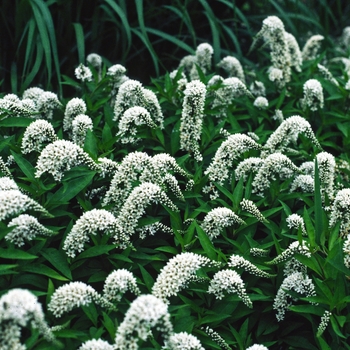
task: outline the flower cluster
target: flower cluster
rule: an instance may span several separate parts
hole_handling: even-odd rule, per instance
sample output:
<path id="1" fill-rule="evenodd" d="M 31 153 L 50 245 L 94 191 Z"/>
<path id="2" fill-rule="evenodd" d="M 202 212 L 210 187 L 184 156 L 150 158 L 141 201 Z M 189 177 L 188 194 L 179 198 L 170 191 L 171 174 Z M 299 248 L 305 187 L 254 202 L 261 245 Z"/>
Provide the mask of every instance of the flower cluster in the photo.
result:
<path id="1" fill-rule="evenodd" d="M 156 327 L 156 330 L 161 331 L 164 341 L 167 342 L 173 330 L 168 311 L 167 306 L 163 301 L 152 295 L 142 295 L 133 301 L 125 315 L 124 319 L 118 328 L 116 333 L 114 349 L 118 350 L 133 349 L 138 349 L 138 342 L 139 338 L 146 341 L 149 336 L 151 328 Z"/>
<path id="2" fill-rule="evenodd" d="M 0 191 L 15 190 L 19 190 L 19 188 L 15 181 L 12 178 L 8 177 L 4 176 L 6 177 L 0 177 Z"/>
<path id="3" fill-rule="evenodd" d="M 278 291 L 273 304 L 273 309 L 277 311 L 276 315 L 277 321 L 283 321 L 284 317 L 290 303 L 289 301 L 290 295 L 285 291 L 293 291 L 307 297 L 316 296 L 315 287 L 312 280 L 304 274 L 300 272 L 294 272 L 286 277 L 283 281 Z"/>
<path id="4" fill-rule="evenodd" d="M 275 174 L 279 174 L 280 178 L 288 178 L 292 177 L 295 173 L 299 173 L 300 171 L 298 167 L 294 165 L 290 159 L 286 156 L 280 153 L 273 153 L 266 158 L 263 163 L 261 167 L 258 171 L 252 183 L 252 192 L 262 197 L 264 190 L 268 188 L 270 184 L 270 182 L 276 180 Z"/>
<path id="5" fill-rule="evenodd" d="M 211 45 L 207 43 L 201 43 L 203 44 L 198 45 L 196 49 L 195 55 L 196 59 L 196 63 L 200 68 L 205 75 L 211 68 L 212 54 L 213 56 L 214 51 Z M 195 67 L 196 66 L 192 67 L 191 73 L 192 80 L 197 79 L 198 79 L 198 74 Z"/>
<path id="6" fill-rule="evenodd" d="M 288 248 L 275 258 L 271 261 L 267 263 L 270 264 L 278 264 L 287 260 L 294 256 L 296 254 L 300 254 L 310 258 L 311 254 L 309 249 L 305 244 L 304 242 L 301 242 L 301 245 L 298 241 L 294 241 L 296 242 L 291 243 Z"/>
<path id="7" fill-rule="evenodd" d="M 19 246 L 23 246 L 25 240 L 29 241 L 33 239 L 39 235 L 51 235 L 55 233 L 42 225 L 41 225 L 36 218 L 27 214 L 23 214 L 13 219 L 9 222 L 8 227 L 14 227 L 14 229 L 5 236 L 5 239 Z"/>
<path id="8" fill-rule="evenodd" d="M 253 105 L 259 109 L 264 109 L 268 108 L 268 101 L 265 97 L 261 96 L 258 96 L 254 101 Z"/>
<path id="9" fill-rule="evenodd" d="M 272 64 L 269 79 L 276 82 L 277 87 L 282 88 L 290 81 L 291 73 L 291 57 L 288 43 L 292 42 L 291 41 L 290 37 L 286 38 L 286 34 L 283 22 L 279 18 L 275 16 L 268 16 L 263 22 L 262 28 L 258 34 L 256 38 L 263 37 L 265 41 L 270 47 L 271 62 Z M 295 50 L 295 44 L 293 41 L 293 46 L 292 50 L 296 51 Z"/>
<path id="10" fill-rule="evenodd" d="M 9 160 L 10 156 L 8 159 L 7 164 L 3 161 L 2 157 L 0 155 L 0 176 L 2 172 L 2 176 L 8 177 L 12 177 L 12 175 L 7 165 L 8 163 L 9 165 Z"/>
<path id="11" fill-rule="evenodd" d="M 92 81 L 93 76 L 91 71 L 90 68 L 89 68 L 85 66 L 81 63 L 75 70 L 75 75 L 77 79 L 82 81 L 83 82 L 88 82 Z"/>
<path id="12" fill-rule="evenodd" d="M 180 129 L 180 149 L 187 151 L 193 151 L 194 157 L 197 161 L 201 161 L 202 157 L 199 146 L 199 142 L 201 138 L 203 118 L 204 104 L 205 102 L 206 88 L 204 84 L 198 80 L 193 80 L 187 84 L 184 93 L 183 107 L 182 111 Z"/>
<path id="13" fill-rule="evenodd" d="M 156 96 L 151 90 L 145 89 L 139 81 L 128 79 L 120 86 L 117 94 L 115 103 L 114 112 L 114 116 L 113 120 L 118 121 L 129 108 L 137 106 L 139 107 L 143 107 L 149 112 L 153 119 L 156 124 L 162 129 L 163 127 L 163 120 L 164 118 L 158 100 Z"/>
<path id="14" fill-rule="evenodd" d="M 143 239 L 148 235 L 154 235 L 156 232 L 161 231 L 164 233 L 172 234 L 174 233 L 172 229 L 169 227 L 159 222 L 157 222 L 155 223 L 146 225 L 142 227 L 137 228 L 136 231 L 137 232 L 139 233 L 139 237 L 142 239 Z"/>
<path id="15" fill-rule="evenodd" d="M 314 79 L 310 79 L 303 84 L 303 89 L 304 95 L 300 102 L 301 102 L 301 105 L 304 110 L 308 108 L 310 108 L 311 111 L 315 111 L 323 108 L 324 103 L 323 90 L 322 86 L 318 80 Z"/>
<path id="16" fill-rule="evenodd" d="M 307 272 L 307 266 L 300 262 L 294 257 L 293 257 L 285 263 L 283 270 L 283 274 L 284 276 L 288 276 L 296 272 L 300 272 L 304 274 L 308 273 Z"/>
<path id="17" fill-rule="evenodd" d="M 243 268 L 243 269 L 251 274 L 261 277 L 265 277 L 267 278 L 272 276 L 271 274 L 267 273 L 260 269 L 250 262 L 242 257 L 237 255 L 232 255 L 228 264 L 229 267 L 236 268 Z"/>
<path id="18" fill-rule="evenodd" d="M 330 320 L 330 318 L 332 314 L 330 311 L 326 310 L 322 316 L 321 319 L 321 321 L 318 327 L 316 336 L 321 336 L 327 327 Z"/>
<path id="19" fill-rule="evenodd" d="M 119 166 L 119 163 L 105 157 L 100 157 L 102 158 L 98 158 L 98 163 L 100 174 L 100 176 L 104 178 L 105 177 L 108 175 L 114 175 L 117 170 Z"/>
<path id="20" fill-rule="evenodd" d="M 245 77 L 243 69 L 241 64 L 238 59 L 232 56 L 225 56 L 217 65 L 217 67 L 222 68 L 227 73 L 229 77 L 235 77 L 239 78 L 245 85 Z"/>
<path id="21" fill-rule="evenodd" d="M 126 81 L 130 78 L 125 75 L 126 71 L 125 67 L 119 64 L 116 64 L 110 67 L 109 67 L 107 71 L 107 75 L 110 79 L 111 80 L 110 84 L 111 88 L 111 94 L 110 92 L 111 99 L 110 103 L 113 108 L 115 104 L 115 99 L 120 86 Z"/>
<path id="22" fill-rule="evenodd" d="M 215 208 L 210 211 L 205 217 L 201 226 L 211 240 L 212 240 L 220 235 L 224 227 L 228 227 L 234 224 L 240 224 L 241 226 L 245 222 L 237 216 L 232 210 L 224 207 L 218 207 L 220 208 Z"/>
<path id="23" fill-rule="evenodd" d="M 197 278 L 195 274 L 198 269 L 205 266 L 217 265 L 209 259 L 201 255 L 189 252 L 185 252 L 177 255 L 168 261 L 159 274 L 152 288 L 152 294 L 167 303 L 168 303 L 168 298 L 178 293 L 182 289 L 186 288 L 189 282 Z"/>
<path id="24" fill-rule="evenodd" d="M 297 115 L 288 118 L 283 121 L 280 125 L 270 136 L 266 142 L 264 146 L 264 150 L 261 154 L 263 158 L 268 155 L 277 151 L 282 152 L 287 147 L 289 143 L 296 143 L 298 137 L 301 133 L 305 135 L 318 149 L 322 149 L 311 127 L 310 123 L 303 118 Z"/>
<path id="25" fill-rule="evenodd" d="M 206 333 L 207 334 L 211 337 L 211 339 L 221 347 L 221 349 L 228 350 L 232 350 L 231 348 L 226 342 L 220 335 L 220 334 L 208 326 L 206 328 L 202 327 Z"/>
<path id="26" fill-rule="evenodd" d="M 67 236 L 64 243 L 63 248 L 68 256 L 72 258 L 76 256 L 77 252 L 79 253 L 84 250 L 84 244 L 88 242 L 90 235 L 96 235 L 98 230 L 104 233 L 115 233 L 117 224 L 115 216 L 104 209 L 91 209 L 93 210 L 84 213 L 76 222 Z"/>
<path id="27" fill-rule="evenodd" d="M 257 257 L 264 257 L 268 255 L 269 251 L 265 249 L 253 247 L 254 248 L 250 248 L 250 254 Z"/>
<path id="28" fill-rule="evenodd" d="M 137 227 L 139 220 L 145 212 L 147 206 L 152 203 L 158 203 L 166 206 L 174 211 L 178 211 L 177 207 L 173 203 L 162 189 L 157 185 L 149 182 L 145 182 L 134 188 L 121 208 L 117 220 L 117 224 L 116 233 L 114 237 L 116 243 L 122 248 L 128 245 L 130 240 L 130 236 L 133 235 Z"/>
<path id="29" fill-rule="evenodd" d="M 196 49 L 195 55 L 189 55 L 184 57 L 179 64 L 179 68 L 183 68 L 184 72 L 190 76 L 190 80 L 195 80 L 199 79 L 198 71 L 197 70 L 197 65 L 201 71 L 205 74 L 211 67 L 211 63 L 213 52 L 214 52 L 212 46 L 207 43 L 201 43 Z"/>
<path id="30" fill-rule="evenodd" d="M 302 57 L 303 61 L 309 60 L 313 60 L 317 57 L 319 49 L 320 49 L 322 41 L 325 39 L 322 35 L 312 35 L 307 41 L 304 46 L 302 50 Z"/>
<path id="31" fill-rule="evenodd" d="M 243 199 L 240 203 L 242 210 L 246 211 L 254 216 L 257 220 L 261 222 L 265 222 L 267 221 L 265 217 L 262 214 L 257 207 L 252 201 L 247 199 Z"/>
<path id="32" fill-rule="evenodd" d="M 257 143 L 250 137 L 246 135 L 238 133 L 229 136 L 220 146 L 211 162 L 209 166 L 206 170 L 204 174 L 209 176 L 209 180 L 212 182 L 217 181 L 221 185 L 223 185 L 225 181 L 229 176 L 229 170 L 232 166 L 232 162 L 238 158 L 241 154 L 251 149 L 259 150 L 262 147 Z"/>
<path id="33" fill-rule="evenodd" d="M 107 307 L 113 309 L 113 305 L 103 298 L 90 286 L 82 282 L 71 282 L 64 285 L 55 290 L 48 305 L 48 310 L 53 313 L 55 317 L 59 317 L 77 307 L 84 306 L 89 304 L 94 301 L 104 307 Z"/>
<path id="34" fill-rule="evenodd" d="M 245 286 L 243 281 L 239 274 L 235 271 L 226 269 L 219 271 L 215 274 L 210 282 L 208 293 L 214 294 L 216 298 L 220 300 L 224 297 L 224 291 L 231 294 L 236 293 L 242 300 L 244 304 L 250 308 L 252 308 L 252 303 L 246 292 Z"/>
<path id="35" fill-rule="evenodd" d="M 350 234 L 348 234 L 346 240 L 345 240 L 343 245 L 344 259 L 344 265 L 348 268 L 350 269 Z"/>
<path id="36" fill-rule="evenodd" d="M 129 290 L 136 295 L 142 294 L 141 293 L 137 285 L 136 279 L 133 274 L 125 269 L 116 270 L 109 274 L 105 281 L 103 292 L 103 297 L 107 300 L 111 302 L 120 301 L 123 294 Z"/>
<path id="37" fill-rule="evenodd" d="M 114 350 L 114 346 L 109 344 L 109 343 L 101 339 L 92 339 L 94 340 L 89 340 L 82 344 L 78 349 L 79 350 Z"/>
<path id="38" fill-rule="evenodd" d="M 85 165 L 94 170 L 99 170 L 98 166 L 82 148 L 72 142 L 65 140 L 58 140 L 46 146 L 41 153 L 37 161 L 35 177 L 39 179 L 41 175 L 46 172 L 50 173 L 56 181 L 60 181 L 65 172 L 76 166 Z"/>
<path id="39" fill-rule="evenodd" d="M 36 102 L 36 108 L 39 114 L 38 115 L 45 119 L 52 119 L 53 115 L 53 110 L 61 107 L 62 106 L 56 94 L 48 91 L 44 91 L 43 94 L 42 92 Z"/>
<path id="40" fill-rule="evenodd" d="M 111 182 L 110 187 L 105 196 L 103 202 L 103 206 L 107 206 L 109 204 L 113 204 L 116 210 L 120 208 L 130 193 L 133 187 L 133 183 L 139 178 L 139 174 L 143 172 L 150 162 L 150 157 L 144 152 L 133 152 L 125 156 L 115 171 L 113 178 Z"/>
<path id="41" fill-rule="evenodd" d="M 299 230 L 300 227 L 302 234 L 302 235 L 307 236 L 307 233 L 305 228 L 305 224 L 303 219 L 300 215 L 296 214 L 292 214 L 288 216 L 286 220 L 288 227 L 288 228 L 292 229 L 293 228 Z"/>
<path id="42" fill-rule="evenodd" d="M 29 153 L 33 151 L 41 152 L 44 146 L 44 142 L 51 143 L 58 140 L 53 127 L 52 124 L 45 120 L 36 120 L 29 125 L 26 129 L 23 135 L 22 141 L 21 148 L 23 154 Z"/>
<path id="43" fill-rule="evenodd" d="M 336 224 L 336 222 L 340 221 L 340 235 L 343 236 L 349 233 L 350 225 L 350 188 L 346 188 L 339 191 L 336 195 L 332 206 L 332 210 L 330 216 L 329 226 L 332 227 Z"/>
<path id="44" fill-rule="evenodd" d="M 285 40 L 286 40 L 289 51 L 291 62 L 291 66 L 293 66 L 297 72 L 301 72 L 302 60 L 302 54 L 300 48 L 296 39 L 293 35 L 287 32 L 285 32 Z"/>
<path id="45" fill-rule="evenodd" d="M 250 157 L 241 161 L 237 166 L 235 170 L 235 177 L 237 181 L 241 178 L 243 177 L 244 182 L 246 181 L 248 177 L 250 172 L 254 172 L 254 173 L 258 172 L 258 171 L 264 162 L 265 161 L 261 158 L 257 157 Z"/>
<path id="46" fill-rule="evenodd" d="M 325 201 L 326 195 L 330 200 L 334 200 L 334 186 L 335 172 L 336 164 L 335 159 L 333 155 L 327 152 L 322 152 L 316 155 L 317 160 L 321 189 L 321 194 L 323 202 Z"/>
<path id="47" fill-rule="evenodd" d="M 338 81 L 337 81 L 329 70 L 324 66 L 320 64 L 317 65 L 317 66 L 320 72 L 324 78 L 332 83 L 333 85 L 338 86 L 340 86 L 339 85 Z"/>
<path id="48" fill-rule="evenodd" d="M 253 344 L 253 345 L 247 348 L 246 350 L 268 350 L 268 348 L 266 346 L 258 344 Z"/>
<path id="49" fill-rule="evenodd" d="M 12 94 L 8 94 L 0 99 L 0 117 L 10 116 L 14 116 L 33 117 L 37 111 L 36 112 L 36 107 L 32 100 L 28 99 L 20 100 L 17 95 Z"/>
<path id="50" fill-rule="evenodd" d="M 165 343 L 165 348 L 171 350 L 205 350 L 202 346 L 199 340 L 194 336 L 185 332 L 182 332 L 178 333 L 173 333 Z"/>
<path id="51" fill-rule="evenodd" d="M 83 99 L 78 98 L 74 98 L 69 101 L 68 102 L 66 106 L 63 121 L 63 131 L 67 131 L 71 130 L 72 126 L 72 123 L 75 117 L 82 114 L 85 114 L 87 110 L 86 104 Z"/>
<path id="52" fill-rule="evenodd" d="M 157 126 L 153 121 L 149 112 L 143 107 L 135 106 L 136 107 L 131 107 L 124 112 L 122 116 L 119 120 L 118 128 L 119 130 L 117 134 L 120 138 L 120 142 L 124 144 L 129 143 L 136 143 L 139 139 L 135 137 L 137 132 L 136 127 L 132 126 L 133 124 L 136 126 L 142 125 L 144 124 L 151 128 L 156 128 Z"/>
<path id="53" fill-rule="evenodd" d="M 295 192 L 299 187 L 301 191 L 305 193 L 313 193 L 314 191 L 314 178 L 310 175 L 306 175 L 300 174 L 295 177 L 290 186 L 290 192 Z"/>
<path id="54" fill-rule="evenodd" d="M 89 130 L 92 131 L 93 127 L 93 123 L 90 117 L 84 114 L 79 114 L 73 119 L 72 124 L 72 141 L 79 146 L 83 148 L 84 146 L 87 131 Z"/>
<path id="55" fill-rule="evenodd" d="M 26 195 L 22 193 L 17 189 L 13 189 L 9 190 L 0 190 L 0 221 L 4 220 L 8 218 L 19 214 L 27 210 L 32 210 L 40 212 L 46 215 L 49 215 L 45 208 L 35 201 Z"/>
<path id="56" fill-rule="evenodd" d="M 253 99 L 253 96 L 246 86 L 239 78 L 235 77 L 230 77 L 223 80 L 219 88 L 215 92 L 214 96 L 215 96 L 211 106 L 212 108 L 221 107 L 225 107 L 233 102 L 234 99 L 243 96 L 247 96 Z"/>
<path id="57" fill-rule="evenodd" d="M 44 315 L 41 304 L 38 302 L 38 298 L 29 291 L 25 289 L 12 289 L 1 296 L 0 301 L 0 343 L 1 349 L 26 349 L 26 347 L 21 344 L 21 327 L 25 327 L 30 323 L 32 327 L 38 329 L 39 333 L 43 335 L 47 341 L 53 341 L 54 337 L 47 324 Z"/>
<path id="58" fill-rule="evenodd" d="M 95 68 L 98 74 L 98 81 L 102 80 L 101 79 L 102 60 L 102 57 L 99 55 L 95 53 L 90 53 L 86 58 L 87 63 L 91 65 L 91 66 Z"/>
<path id="59" fill-rule="evenodd" d="M 252 94 L 256 97 L 262 96 L 266 96 L 266 89 L 264 83 L 259 81 L 253 81 L 250 86 L 249 89 Z"/>

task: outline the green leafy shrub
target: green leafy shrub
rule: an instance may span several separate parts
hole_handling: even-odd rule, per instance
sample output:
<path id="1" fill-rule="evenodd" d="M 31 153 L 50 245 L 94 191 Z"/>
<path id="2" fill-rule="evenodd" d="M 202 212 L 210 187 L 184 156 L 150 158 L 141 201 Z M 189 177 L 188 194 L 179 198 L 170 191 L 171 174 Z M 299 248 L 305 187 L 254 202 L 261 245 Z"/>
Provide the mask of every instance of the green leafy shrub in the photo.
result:
<path id="1" fill-rule="evenodd" d="M 66 100 L 40 88 L 30 88 L 24 84 L 20 95 L 6 94 L 0 101 L 0 212 L 1 256 L 0 341 L 4 348 L 45 349 L 49 348 L 112 349 L 231 349 L 330 349 L 349 349 L 349 224 L 350 220 L 348 115 L 349 81 L 346 53 L 349 37 L 345 32 L 331 53 L 319 49 L 320 38 L 312 38 L 304 50 L 298 51 L 298 43 L 285 31 L 284 17 L 269 16 L 261 22 L 250 52 L 262 53 L 260 66 L 226 57 L 214 39 L 213 48 L 204 42 L 181 60 L 175 70 L 153 79 L 149 86 L 128 77 L 124 66 L 108 64 L 96 55 L 74 67 L 76 78 L 62 76 L 63 82 L 76 91 L 75 96 Z M 220 23 L 215 21 L 206 1 L 199 1 L 206 11 L 214 35 Z M 141 31 L 142 2 L 138 2 L 137 12 Z M 120 9 L 114 2 L 105 2 L 118 13 Z M 176 7 L 167 6 L 176 14 Z"/>

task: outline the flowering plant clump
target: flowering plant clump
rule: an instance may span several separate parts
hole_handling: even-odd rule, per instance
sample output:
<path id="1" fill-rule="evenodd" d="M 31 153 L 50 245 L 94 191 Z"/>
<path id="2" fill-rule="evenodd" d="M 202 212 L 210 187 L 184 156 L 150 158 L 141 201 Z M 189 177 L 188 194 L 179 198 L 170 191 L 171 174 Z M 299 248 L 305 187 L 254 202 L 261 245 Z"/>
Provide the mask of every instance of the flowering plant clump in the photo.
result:
<path id="1" fill-rule="evenodd" d="M 93 170 L 98 170 L 98 166 L 81 147 L 69 141 L 63 140 L 58 140 L 46 146 L 40 154 L 36 166 L 36 170 L 35 177 L 40 178 L 44 172 L 50 173 L 56 181 L 60 181 L 64 175 L 64 171 L 70 170 L 73 166 L 86 165 Z"/>
<path id="2" fill-rule="evenodd" d="M 175 295 L 182 289 L 188 286 L 189 281 L 197 279 L 195 273 L 201 266 L 209 266 L 213 263 L 207 258 L 203 256 L 192 253 L 182 253 L 172 258 L 162 270 L 158 276 L 156 281 L 152 288 L 152 294 L 166 302 L 170 296 Z"/>
<path id="3" fill-rule="evenodd" d="M 345 5 L 333 6 L 321 0 L 316 8 L 297 2 L 255 1 L 253 6 L 233 6 L 231 1 L 219 1 L 215 12 L 212 2 L 188 0 L 183 7 L 178 0 L 157 8 L 152 1 L 105 1 L 81 13 L 78 6 L 74 25 L 59 25 L 57 13 L 65 9 L 65 18 L 72 18 L 68 2 L 34 1 L 18 2 L 22 15 L 8 22 L 12 1 L 3 8 L 3 37 L 7 49 L 3 54 L 0 104 L 0 350 L 79 349 L 152 349 L 159 350 L 200 349 L 349 349 L 350 315 L 350 28 L 341 28 L 349 16 Z M 12 40 L 20 40 L 15 57 L 11 57 Z M 234 18 L 221 19 L 234 10 Z M 98 51 L 84 56 L 88 48 Z M 17 36 L 11 33 L 15 22 Z"/>
<path id="4" fill-rule="evenodd" d="M 202 129 L 202 123 L 206 89 L 204 84 L 197 80 L 194 80 L 187 84 L 184 93 L 185 96 L 183 104 L 183 109 L 180 128 L 180 145 L 181 149 L 194 152 L 194 158 L 198 161 L 202 161 L 202 156 L 199 151 L 198 141 L 200 141 Z"/>
<path id="5" fill-rule="evenodd" d="M 119 327 L 115 339 L 115 349 L 128 349 L 137 348 L 138 338 L 145 340 L 151 335 L 150 329 L 154 327 L 161 332 L 165 341 L 167 341 L 173 330 L 166 304 L 161 300 L 152 295 L 142 295 L 135 299 L 126 313 L 123 321 Z"/>
<path id="6" fill-rule="evenodd" d="M 50 342 L 54 341 L 54 336 L 45 320 L 45 316 L 41 305 L 38 301 L 38 298 L 29 291 L 25 289 L 13 289 L 0 297 L 0 335 L 1 347 L 4 349 L 26 349 L 25 345 L 21 341 L 21 328 L 31 325 L 34 329 L 35 328 Z"/>

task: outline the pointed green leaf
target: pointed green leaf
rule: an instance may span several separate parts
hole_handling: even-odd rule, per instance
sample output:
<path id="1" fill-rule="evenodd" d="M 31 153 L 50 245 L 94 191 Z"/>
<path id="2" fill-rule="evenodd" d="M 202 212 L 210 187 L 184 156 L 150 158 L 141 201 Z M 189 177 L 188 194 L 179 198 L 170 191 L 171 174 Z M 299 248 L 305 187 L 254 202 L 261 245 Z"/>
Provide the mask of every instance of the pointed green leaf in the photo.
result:
<path id="1" fill-rule="evenodd" d="M 57 250 L 53 248 L 48 248 L 42 251 L 41 252 L 41 253 L 54 267 L 66 277 L 70 280 L 72 280 L 72 276 L 67 260 L 67 256 L 61 251 Z"/>

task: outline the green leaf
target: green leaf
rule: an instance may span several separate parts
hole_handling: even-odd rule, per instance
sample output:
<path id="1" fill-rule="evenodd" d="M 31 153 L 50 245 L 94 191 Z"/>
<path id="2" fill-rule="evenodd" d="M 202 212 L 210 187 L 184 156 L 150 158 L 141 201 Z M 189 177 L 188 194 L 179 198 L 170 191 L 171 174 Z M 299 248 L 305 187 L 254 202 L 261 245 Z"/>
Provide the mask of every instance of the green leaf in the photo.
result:
<path id="1" fill-rule="evenodd" d="M 22 171 L 27 177 L 29 179 L 34 182 L 38 181 L 37 180 L 34 175 L 35 171 L 35 169 L 31 163 L 26 159 L 20 155 L 16 153 L 11 150 L 11 153 L 15 160 L 18 165 Z"/>
<path id="2" fill-rule="evenodd" d="M 19 266 L 16 264 L 0 264 L 0 275 L 4 275 L 15 274 L 18 272 L 11 270 Z"/>
<path id="3" fill-rule="evenodd" d="M 305 313 L 312 314 L 320 316 L 322 316 L 324 312 L 324 310 L 318 306 L 305 304 L 303 305 L 293 305 L 289 306 L 289 309 L 292 311 L 299 313 Z"/>
<path id="4" fill-rule="evenodd" d="M 307 231 L 310 242 L 311 248 L 317 247 L 316 246 L 316 239 L 315 230 L 310 217 L 307 209 L 304 207 L 303 219 L 304 219 L 306 231 Z"/>
<path id="5" fill-rule="evenodd" d="M 333 315 L 331 315 L 330 319 L 333 331 L 340 337 L 343 338 L 347 339 L 345 338 L 347 338 L 341 331 L 339 327 L 339 325 L 335 316 Z"/>
<path id="6" fill-rule="evenodd" d="M 82 305 L 81 307 L 84 312 L 86 315 L 91 321 L 94 325 L 96 328 L 97 326 L 98 315 L 96 307 L 94 303 L 90 303 L 87 305 Z"/>
<path id="7" fill-rule="evenodd" d="M 100 246 L 94 246 L 88 249 L 81 253 L 76 257 L 76 260 L 84 259 L 102 255 L 105 254 L 109 253 L 108 252 L 116 247 L 115 245 L 102 245 Z"/>
<path id="8" fill-rule="evenodd" d="M 178 252 L 176 248 L 169 246 L 163 246 L 155 248 L 155 250 L 164 252 L 171 253 L 175 255 L 179 253 Z"/>
<path id="9" fill-rule="evenodd" d="M 48 248 L 42 251 L 41 252 L 41 253 L 54 267 L 66 277 L 70 280 L 72 280 L 72 275 L 68 264 L 66 255 L 61 251 L 57 250 L 53 248 Z"/>
<path id="10" fill-rule="evenodd" d="M 22 267 L 22 271 L 30 272 L 33 273 L 46 276 L 57 280 L 64 281 L 69 281 L 69 279 L 61 275 L 57 272 L 51 268 L 43 264 L 35 265 L 28 265 L 28 264 Z"/>
<path id="11" fill-rule="evenodd" d="M 234 210 L 237 210 L 239 207 L 240 203 L 242 200 L 243 199 L 244 185 L 243 177 L 241 177 L 235 187 L 233 193 L 233 204 Z"/>
<path id="12" fill-rule="evenodd" d="M 8 117 L 0 121 L 0 127 L 26 127 L 30 125 L 33 121 L 33 119 L 22 117 Z"/>
<path id="13" fill-rule="evenodd" d="M 206 254 L 210 259 L 215 260 L 217 259 L 217 255 L 214 247 L 208 236 L 198 224 L 195 220 L 193 223 L 194 227 L 195 226 L 198 236 L 200 243 Z"/>
<path id="14" fill-rule="evenodd" d="M 330 264 L 332 266 L 339 271 L 345 274 L 345 275 L 349 275 L 349 269 L 346 268 L 344 264 L 344 260 L 342 248 L 342 240 L 338 240 L 338 241 L 334 243 L 332 250 L 330 250 L 326 259 L 326 263 Z M 331 277 L 335 278 L 334 273 L 331 273 L 331 275 L 326 277 Z"/>
<path id="15" fill-rule="evenodd" d="M 84 146 L 84 150 L 93 158 L 96 159 L 98 154 L 98 149 L 97 144 L 96 137 L 93 132 L 89 129 L 88 128 L 86 135 Z"/>
<path id="16" fill-rule="evenodd" d="M 314 184 L 315 212 L 315 231 L 316 235 L 315 239 L 317 244 L 320 245 L 320 244 L 324 245 L 324 239 L 325 239 L 323 231 L 323 219 L 322 217 L 323 213 L 321 195 L 321 188 L 319 175 L 319 171 L 318 167 L 317 158 L 315 158 L 315 167 Z"/>
<path id="17" fill-rule="evenodd" d="M 33 255 L 22 250 L 18 249 L 11 248 L 7 249 L 0 248 L 0 255 L 2 259 L 25 260 L 30 260 L 38 258 L 37 256 Z"/>
<path id="18" fill-rule="evenodd" d="M 216 187 L 217 187 L 220 192 L 221 192 L 234 203 L 235 199 L 233 194 L 223 186 L 215 182 L 214 183 Z"/>
<path id="19" fill-rule="evenodd" d="M 49 198 L 48 202 L 46 204 L 45 208 L 53 207 L 67 203 L 78 194 L 91 183 L 92 180 L 96 173 L 95 171 L 85 169 L 78 172 L 77 173 L 77 169 L 73 169 L 73 171 L 67 172 L 64 177 L 62 183 L 63 183 L 63 187 L 56 191 L 53 196 Z M 74 174 L 74 176 L 71 175 Z"/>
<path id="20" fill-rule="evenodd" d="M 145 269 L 142 265 L 138 264 L 140 270 L 143 278 L 143 282 L 144 282 L 149 292 L 151 292 L 154 284 L 154 279 L 152 277 Z"/>
<path id="21" fill-rule="evenodd" d="M 82 25 L 79 23 L 73 23 L 74 28 L 76 37 L 77 48 L 78 52 L 79 63 L 84 63 L 85 61 L 85 41 L 83 29 Z"/>
<path id="22" fill-rule="evenodd" d="M 188 45 L 183 41 L 172 35 L 170 35 L 160 30 L 147 27 L 146 26 L 146 31 L 150 33 L 158 36 L 168 41 L 172 42 L 175 46 L 180 47 L 185 51 L 189 53 L 190 54 L 194 54 L 194 52 L 193 48 Z"/>
<path id="23" fill-rule="evenodd" d="M 110 318 L 108 314 L 103 311 L 102 312 L 103 318 L 102 323 L 107 330 L 112 340 L 113 339 L 115 338 L 116 331 L 116 328 L 114 323 L 112 319 Z"/>

